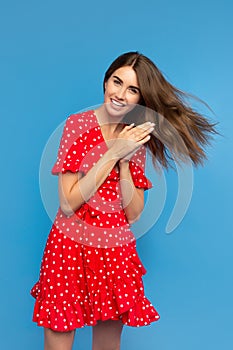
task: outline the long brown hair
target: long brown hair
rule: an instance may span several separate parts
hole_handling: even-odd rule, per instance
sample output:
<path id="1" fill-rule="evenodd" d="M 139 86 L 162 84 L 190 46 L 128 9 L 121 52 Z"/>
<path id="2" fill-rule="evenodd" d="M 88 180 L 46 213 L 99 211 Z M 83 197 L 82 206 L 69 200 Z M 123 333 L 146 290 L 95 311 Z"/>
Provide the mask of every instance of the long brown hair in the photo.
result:
<path id="1" fill-rule="evenodd" d="M 138 81 L 141 94 L 141 100 L 138 106 L 135 107 L 132 112 L 125 116 L 124 122 L 133 122 L 139 124 L 145 121 L 151 121 L 155 122 L 155 131 L 152 133 L 151 138 L 146 144 L 151 153 L 154 166 L 160 165 L 166 168 L 168 167 L 170 159 L 192 160 L 194 165 L 202 164 L 206 158 L 206 154 L 204 148 L 209 142 L 213 134 L 217 133 L 214 123 L 210 123 L 203 115 L 194 110 L 190 105 L 187 100 L 191 95 L 180 90 L 167 81 L 155 64 L 147 57 L 137 52 L 129 52 L 123 54 L 113 61 L 113 62 L 105 73 L 104 84 L 114 72 L 121 67 L 126 66 L 131 66 L 137 74 Z"/>

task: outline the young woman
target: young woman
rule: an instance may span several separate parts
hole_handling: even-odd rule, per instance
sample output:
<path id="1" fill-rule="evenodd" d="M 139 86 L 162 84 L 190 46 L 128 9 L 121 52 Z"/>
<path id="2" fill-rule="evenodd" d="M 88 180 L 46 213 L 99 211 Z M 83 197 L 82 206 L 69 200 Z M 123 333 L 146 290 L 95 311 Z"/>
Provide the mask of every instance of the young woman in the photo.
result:
<path id="1" fill-rule="evenodd" d="M 70 350 L 73 344 L 75 329 L 88 325 L 93 326 L 93 350 L 101 350 L 120 349 L 120 342 L 123 325 L 138 327 L 148 325 L 152 322 L 159 320 L 160 316 L 144 294 L 142 277 L 146 272 L 137 254 L 135 238 L 130 229 L 131 224 L 139 219 L 144 206 L 144 191 L 153 186 L 145 175 L 145 146 L 149 149 L 155 166 L 168 167 L 169 158 L 191 159 L 195 165 L 202 162 L 205 157 L 204 147 L 215 130 L 213 125 L 204 117 L 193 110 L 185 100 L 185 94 L 170 84 L 164 77 L 152 61 L 138 52 L 129 52 L 118 57 L 109 67 L 104 77 L 104 102 L 99 108 L 70 116 L 66 122 L 61 140 L 56 163 L 51 172 L 59 175 L 59 190 L 60 206 L 47 241 L 41 267 L 39 280 L 31 290 L 31 294 L 36 298 L 33 319 L 40 326 L 44 327 L 45 350 Z"/>

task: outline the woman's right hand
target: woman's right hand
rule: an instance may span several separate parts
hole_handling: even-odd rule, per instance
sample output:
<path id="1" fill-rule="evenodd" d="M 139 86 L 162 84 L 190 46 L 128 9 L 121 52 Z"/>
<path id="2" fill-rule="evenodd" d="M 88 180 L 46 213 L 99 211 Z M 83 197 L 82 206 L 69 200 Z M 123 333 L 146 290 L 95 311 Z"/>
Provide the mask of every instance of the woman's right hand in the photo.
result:
<path id="1" fill-rule="evenodd" d="M 64 174 L 59 174 L 59 189 L 60 205 L 63 212 L 67 215 L 72 215 L 81 205 L 89 200 L 104 182 L 109 174 L 116 164 L 116 161 L 130 158 L 140 146 L 147 142 L 150 138 L 150 133 L 153 131 L 154 127 L 152 123 L 148 122 L 134 127 L 134 125 L 125 126 L 118 136 L 112 143 L 108 151 L 104 153 L 104 154 L 90 170 L 84 175 L 79 172 L 75 173 L 69 172 L 69 171 Z"/>
<path id="2" fill-rule="evenodd" d="M 146 122 L 135 127 L 134 124 L 132 124 L 125 126 L 122 131 L 118 134 L 118 136 L 112 145 L 110 149 L 113 152 L 114 156 L 120 159 L 125 158 L 127 158 L 127 154 L 128 155 L 132 156 L 136 151 L 136 150 L 144 144 L 149 141 L 150 137 L 150 133 L 154 130 L 154 126 L 155 124 L 150 122 Z"/>

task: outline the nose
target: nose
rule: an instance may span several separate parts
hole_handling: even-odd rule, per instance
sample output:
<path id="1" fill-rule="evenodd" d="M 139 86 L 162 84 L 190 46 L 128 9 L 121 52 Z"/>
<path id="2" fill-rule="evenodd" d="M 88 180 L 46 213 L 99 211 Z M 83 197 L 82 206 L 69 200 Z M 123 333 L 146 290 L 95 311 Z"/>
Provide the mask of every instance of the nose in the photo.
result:
<path id="1" fill-rule="evenodd" d="M 124 100 L 125 98 L 126 92 L 124 88 L 122 87 L 120 87 L 116 92 L 116 98 L 120 100 Z"/>

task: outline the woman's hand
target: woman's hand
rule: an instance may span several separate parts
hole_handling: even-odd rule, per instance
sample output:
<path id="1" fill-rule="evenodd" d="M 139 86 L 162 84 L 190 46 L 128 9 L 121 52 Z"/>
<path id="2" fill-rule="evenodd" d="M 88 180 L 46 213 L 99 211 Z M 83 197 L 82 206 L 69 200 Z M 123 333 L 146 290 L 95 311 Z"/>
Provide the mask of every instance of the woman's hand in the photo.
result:
<path id="1" fill-rule="evenodd" d="M 154 128 L 152 123 L 147 122 L 136 127 L 133 124 L 125 127 L 119 134 L 118 136 L 111 146 L 90 170 L 84 175 L 80 173 L 67 173 L 59 175 L 59 195 L 61 208 L 66 215 L 72 215 L 83 203 L 88 201 L 105 181 L 109 174 L 119 160 L 130 158 L 136 150 L 150 139 L 150 134 Z M 127 170 L 127 177 L 128 175 L 127 164 L 126 161 L 121 164 L 122 171 Z"/>
<path id="2" fill-rule="evenodd" d="M 149 141 L 150 137 L 150 133 L 154 130 L 154 123 L 148 122 L 144 123 L 134 127 L 134 123 L 124 127 L 113 144 L 111 148 L 115 155 L 120 158 L 119 163 L 128 162 L 133 155 L 137 150 L 139 148 L 144 144 Z"/>

